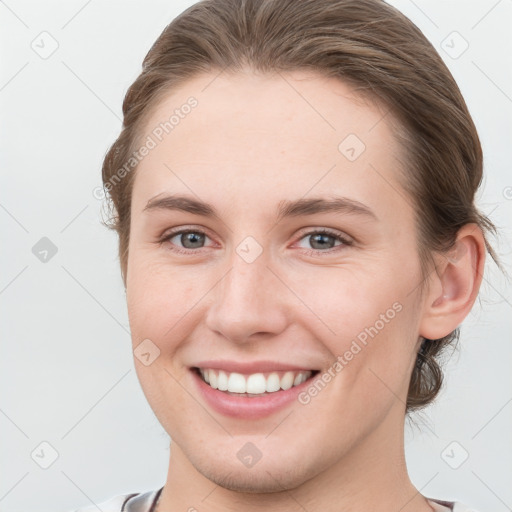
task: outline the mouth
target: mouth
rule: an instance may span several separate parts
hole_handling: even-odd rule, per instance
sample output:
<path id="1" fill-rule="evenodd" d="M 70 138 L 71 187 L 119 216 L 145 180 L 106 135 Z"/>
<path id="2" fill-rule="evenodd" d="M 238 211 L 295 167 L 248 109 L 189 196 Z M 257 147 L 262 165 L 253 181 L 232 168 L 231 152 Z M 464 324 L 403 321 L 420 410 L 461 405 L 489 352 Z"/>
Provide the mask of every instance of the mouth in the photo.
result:
<path id="1" fill-rule="evenodd" d="M 297 387 L 313 378 L 321 372 L 317 370 L 275 371 L 245 374 L 217 369 L 193 367 L 190 369 L 207 385 L 211 388 L 231 396 L 245 398 L 252 398 L 265 397 L 278 394 L 284 391 Z"/>

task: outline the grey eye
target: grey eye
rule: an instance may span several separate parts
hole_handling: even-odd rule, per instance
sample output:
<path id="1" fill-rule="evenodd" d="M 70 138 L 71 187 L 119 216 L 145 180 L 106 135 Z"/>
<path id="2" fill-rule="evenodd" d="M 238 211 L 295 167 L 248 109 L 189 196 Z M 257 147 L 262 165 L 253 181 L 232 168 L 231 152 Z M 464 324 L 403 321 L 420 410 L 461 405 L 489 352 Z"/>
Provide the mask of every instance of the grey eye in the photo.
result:
<path id="1" fill-rule="evenodd" d="M 308 235 L 311 245 L 315 249 L 323 249 L 327 248 L 327 249 L 331 248 L 335 246 L 335 237 L 331 235 L 322 233 L 317 233 L 319 234 Z"/>
<path id="2" fill-rule="evenodd" d="M 191 249 L 201 248 L 205 242 L 206 235 L 198 232 L 185 232 L 175 236 L 181 237 L 179 239 L 184 248 Z"/>

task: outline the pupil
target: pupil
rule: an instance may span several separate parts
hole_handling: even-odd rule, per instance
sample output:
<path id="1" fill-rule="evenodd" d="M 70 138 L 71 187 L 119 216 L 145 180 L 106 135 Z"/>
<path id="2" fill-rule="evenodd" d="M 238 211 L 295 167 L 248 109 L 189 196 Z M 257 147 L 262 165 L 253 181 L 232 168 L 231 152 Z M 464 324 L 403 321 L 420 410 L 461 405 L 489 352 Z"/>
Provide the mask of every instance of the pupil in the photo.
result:
<path id="1" fill-rule="evenodd" d="M 325 248 L 326 246 L 327 245 L 332 246 L 332 244 L 324 243 L 321 242 L 322 239 L 325 242 L 326 237 L 328 239 L 332 239 L 333 237 L 329 235 L 325 234 L 315 234 L 317 235 L 312 235 L 312 240 L 313 240 L 311 244 L 314 248 Z M 315 247 L 315 244 L 318 243 L 319 241 L 320 243 L 319 247 Z"/>
<path id="2" fill-rule="evenodd" d="M 200 247 L 202 242 L 204 242 L 204 235 L 197 233 L 185 233 L 187 234 L 182 234 L 181 238 L 181 242 L 185 248 L 195 248 Z M 192 245 L 187 245 L 190 244 Z"/>

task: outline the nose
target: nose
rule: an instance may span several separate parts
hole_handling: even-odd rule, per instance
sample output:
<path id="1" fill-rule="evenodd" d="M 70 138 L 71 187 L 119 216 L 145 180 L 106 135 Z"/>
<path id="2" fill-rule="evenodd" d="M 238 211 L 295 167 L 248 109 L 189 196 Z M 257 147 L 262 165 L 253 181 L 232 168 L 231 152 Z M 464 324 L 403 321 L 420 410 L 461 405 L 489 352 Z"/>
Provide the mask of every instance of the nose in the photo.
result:
<path id="1" fill-rule="evenodd" d="M 229 270 L 211 292 L 213 297 L 206 315 L 206 324 L 209 329 L 236 343 L 245 343 L 263 338 L 270 338 L 279 334 L 285 330 L 288 322 L 288 305 L 290 301 L 289 292 L 268 264 L 264 251 L 256 260 L 248 263 L 234 251 Z"/>

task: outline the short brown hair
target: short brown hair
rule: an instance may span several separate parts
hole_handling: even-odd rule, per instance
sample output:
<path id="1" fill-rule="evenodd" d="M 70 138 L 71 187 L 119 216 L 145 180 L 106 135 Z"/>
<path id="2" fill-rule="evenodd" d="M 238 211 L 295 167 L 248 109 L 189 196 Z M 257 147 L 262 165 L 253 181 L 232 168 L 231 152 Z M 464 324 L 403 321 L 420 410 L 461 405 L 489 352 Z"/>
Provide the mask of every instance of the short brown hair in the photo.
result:
<path id="1" fill-rule="evenodd" d="M 476 209 L 473 199 L 482 179 L 482 151 L 477 132 L 456 82 L 436 51 L 419 29 L 396 9 L 380 0 L 203 0 L 188 8 L 165 28 L 144 59 L 142 72 L 128 90 L 123 103 L 124 122 L 121 133 L 106 155 L 102 170 L 104 188 L 109 183 L 108 192 L 111 217 L 107 225 L 118 232 L 122 278 L 126 286 L 132 187 L 135 169 L 112 187 L 112 179 L 134 151 L 144 123 L 150 112 L 165 94 L 200 73 L 241 70 L 244 66 L 260 72 L 311 70 L 328 77 L 336 77 L 352 86 L 361 94 L 384 105 L 398 123 L 397 138 L 402 142 L 405 158 L 403 185 L 415 207 L 418 236 L 418 248 L 424 279 L 432 252 L 446 252 L 453 247 L 459 229 L 467 223 L 476 223 L 482 230 L 488 252 L 500 267 L 498 258 L 484 235 L 497 232 L 491 221 Z M 440 339 L 423 340 L 411 378 L 407 402 L 407 411 L 425 406 L 435 398 L 441 387 L 442 373 L 436 357 L 447 344 L 458 341 L 459 329 Z"/>

